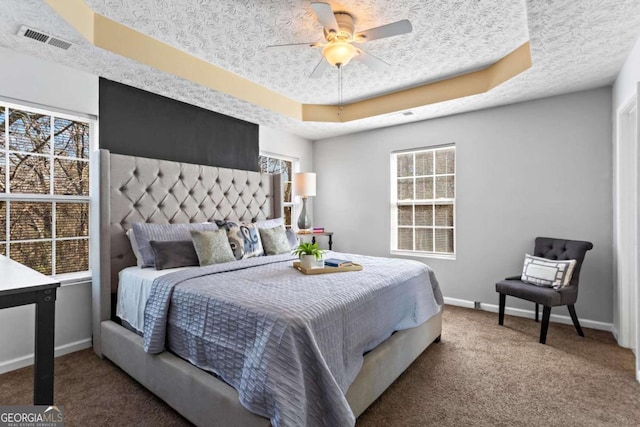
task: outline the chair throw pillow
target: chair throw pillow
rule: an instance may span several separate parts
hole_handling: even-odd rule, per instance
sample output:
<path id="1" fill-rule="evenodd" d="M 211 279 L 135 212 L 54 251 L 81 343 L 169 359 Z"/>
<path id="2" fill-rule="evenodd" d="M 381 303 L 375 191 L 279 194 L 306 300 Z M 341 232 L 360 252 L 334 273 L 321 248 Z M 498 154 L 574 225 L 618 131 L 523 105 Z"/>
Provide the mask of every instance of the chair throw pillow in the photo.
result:
<path id="1" fill-rule="evenodd" d="M 264 252 L 258 228 L 256 224 L 246 223 L 238 223 L 231 221 L 223 221 L 217 220 L 216 223 L 219 227 L 226 230 L 228 239 L 235 258 L 239 260 L 263 255 Z"/>
<path id="2" fill-rule="evenodd" d="M 576 260 L 552 260 L 533 256 L 526 254 L 521 279 L 523 282 L 535 285 L 557 289 L 567 286 L 570 283 L 574 268 L 576 264 Z"/>
<path id="3" fill-rule="evenodd" d="M 284 225 L 280 225 L 273 228 L 260 228 L 259 230 L 263 244 L 265 255 L 274 255 L 287 253 L 291 253 L 291 248 Z"/>
<path id="4" fill-rule="evenodd" d="M 232 251 L 228 240 L 226 231 L 222 229 L 211 231 L 191 231 L 192 240 L 198 257 L 200 266 L 236 261 L 236 259 Z"/>

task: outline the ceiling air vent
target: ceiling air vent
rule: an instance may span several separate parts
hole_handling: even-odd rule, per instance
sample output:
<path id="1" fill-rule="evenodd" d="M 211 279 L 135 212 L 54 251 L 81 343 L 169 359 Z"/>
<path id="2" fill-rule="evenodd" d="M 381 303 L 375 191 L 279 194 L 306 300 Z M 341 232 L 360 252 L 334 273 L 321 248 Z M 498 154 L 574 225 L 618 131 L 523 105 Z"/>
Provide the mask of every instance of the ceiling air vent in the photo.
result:
<path id="1" fill-rule="evenodd" d="M 49 35 L 40 31 L 27 27 L 23 25 L 18 32 L 17 36 L 22 36 L 28 38 L 47 44 L 51 45 L 64 50 L 68 50 L 72 45 L 72 43 L 63 40 Z"/>

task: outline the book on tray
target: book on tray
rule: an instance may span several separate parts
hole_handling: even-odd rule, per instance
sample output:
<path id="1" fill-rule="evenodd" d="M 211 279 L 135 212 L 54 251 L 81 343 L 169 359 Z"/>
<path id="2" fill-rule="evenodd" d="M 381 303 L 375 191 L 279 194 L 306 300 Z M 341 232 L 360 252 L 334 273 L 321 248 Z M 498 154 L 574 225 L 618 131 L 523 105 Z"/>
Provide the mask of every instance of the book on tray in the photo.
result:
<path id="1" fill-rule="evenodd" d="M 341 267 L 352 266 L 354 262 L 347 260 L 332 258 L 331 258 L 323 260 L 326 267 Z"/>
<path id="2" fill-rule="evenodd" d="M 322 227 L 313 227 L 312 232 L 315 233 L 322 233 L 324 232 L 324 228 Z"/>

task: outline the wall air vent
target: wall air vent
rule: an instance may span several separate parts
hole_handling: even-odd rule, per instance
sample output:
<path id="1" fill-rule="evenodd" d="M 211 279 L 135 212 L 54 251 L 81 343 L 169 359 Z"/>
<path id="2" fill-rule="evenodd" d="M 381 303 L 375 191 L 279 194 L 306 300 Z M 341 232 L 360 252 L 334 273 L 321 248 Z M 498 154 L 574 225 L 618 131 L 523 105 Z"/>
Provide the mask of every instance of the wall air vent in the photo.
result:
<path id="1" fill-rule="evenodd" d="M 64 50 L 68 50 L 72 45 L 72 43 L 63 40 L 49 35 L 40 31 L 33 29 L 23 25 L 18 31 L 17 35 L 28 38 L 47 44 L 51 45 Z"/>

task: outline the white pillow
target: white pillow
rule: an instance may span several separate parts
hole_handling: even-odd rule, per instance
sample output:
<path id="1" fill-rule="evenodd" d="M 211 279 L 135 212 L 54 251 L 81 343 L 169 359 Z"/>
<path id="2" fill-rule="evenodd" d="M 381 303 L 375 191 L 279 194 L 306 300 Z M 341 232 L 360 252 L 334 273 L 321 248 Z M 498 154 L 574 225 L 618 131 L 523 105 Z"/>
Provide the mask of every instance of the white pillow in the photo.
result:
<path id="1" fill-rule="evenodd" d="M 546 287 L 550 287 L 555 289 L 559 289 L 566 286 L 570 283 L 574 268 L 576 264 L 576 260 L 553 260 L 532 256 L 526 253 L 521 279 L 523 282 Z"/>
<path id="2" fill-rule="evenodd" d="M 136 239 L 132 228 L 128 229 L 130 230 L 127 230 L 126 234 L 129 239 L 131 246 L 132 250 L 137 261 L 137 265 L 138 267 L 142 267 L 143 263 L 142 259 L 143 259 L 140 253 Z"/>

